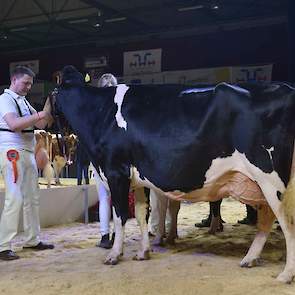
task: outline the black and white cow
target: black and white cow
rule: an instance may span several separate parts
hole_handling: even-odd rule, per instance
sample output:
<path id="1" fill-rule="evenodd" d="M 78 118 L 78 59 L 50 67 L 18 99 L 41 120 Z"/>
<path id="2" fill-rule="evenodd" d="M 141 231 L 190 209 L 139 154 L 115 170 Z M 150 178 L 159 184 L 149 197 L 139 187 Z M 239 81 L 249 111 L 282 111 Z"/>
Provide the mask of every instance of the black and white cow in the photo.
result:
<path id="1" fill-rule="evenodd" d="M 248 194 L 249 199 L 261 198 L 260 227 L 250 248 L 240 265 L 250 267 L 256 264 L 276 215 L 286 237 L 287 255 L 285 270 L 277 277 L 280 281 L 291 282 L 295 274 L 295 197 L 291 186 L 283 196 L 290 179 L 295 129 L 295 89 L 285 83 L 253 84 L 235 86 L 224 83 L 209 88 L 191 87 L 180 85 L 129 85 L 121 84 L 116 87 L 98 88 L 83 85 L 83 77 L 70 65 L 63 70 L 63 83 L 59 86 L 56 101 L 57 110 L 63 114 L 84 145 L 91 160 L 100 175 L 109 185 L 115 210 L 114 215 L 116 236 L 113 248 L 106 258 L 105 263 L 116 264 L 123 250 L 124 227 L 128 214 L 128 194 L 130 186 L 139 188 L 146 186 L 176 200 L 205 201 L 215 201 L 230 194 L 242 197 L 246 203 Z M 136 259 L 140 260 L 149 258 L 149 243 L 147 226 L 145 218 L 146 206 L 144 191 L 140 189 L 136 202 L 136 216 L 141 227 L 142 241 Z M 243 186 L 242 195 L 238 190 Z"/>

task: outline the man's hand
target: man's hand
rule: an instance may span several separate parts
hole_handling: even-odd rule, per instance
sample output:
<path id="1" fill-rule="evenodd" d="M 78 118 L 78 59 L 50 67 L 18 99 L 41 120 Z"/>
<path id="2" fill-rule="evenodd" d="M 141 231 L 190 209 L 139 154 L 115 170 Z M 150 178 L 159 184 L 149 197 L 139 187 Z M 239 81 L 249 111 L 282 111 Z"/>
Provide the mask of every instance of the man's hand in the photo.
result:
<path id="1" fill-rule="evenodd" d="M 50 101 L 50 97 L 48 96 L 44 105 L 43 110 L 42 112 L 40 112 L 39 111 L 39 115 L 42 113 L 42 115 L 40 116 L 44 116 L 44 119 L 47 123 L 49 128 L 52 124 L 53 124 L 54 120 L 52 116 L 52 110 Z M 43 119 L 43 117 L 41 117 L 39 118 Z M 44 115 L 43 112 L 45 113 Z"/>
<path id="2" fill-rule="evenodd" d="M 44 105 L 43 110 L 44 111 L 50 114 L 52 113 L 52 111 L 50 101 L 50 97 L 47 97 L 46 101 Z"/>
<path id="3" fill-rule="evenodd" d="M 52 124 L 53 124 L 54 120 L 51 114 L 51 113 L 48 112 L 43 110 L 43 111 L 38 112 L 38 113 L 40 120 L 42 120 L 44 125 L 46 125 L 47 124 L 49 128 Z"/>

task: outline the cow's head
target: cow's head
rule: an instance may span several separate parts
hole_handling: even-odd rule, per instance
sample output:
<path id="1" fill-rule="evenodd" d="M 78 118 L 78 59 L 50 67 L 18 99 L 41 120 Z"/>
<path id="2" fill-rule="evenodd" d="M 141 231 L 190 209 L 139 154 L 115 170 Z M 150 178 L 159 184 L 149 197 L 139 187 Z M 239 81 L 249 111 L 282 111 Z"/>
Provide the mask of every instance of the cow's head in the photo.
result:
<path id="1" fill-rule="evenodd" d="M 71 135 L 66 138 L 63 129 L 65 121 L 63 116 L 58 107 L 57 101 L 57 97 L 60 89 L 69 87 L 70 86 L 83 86 L 85 83 L 83 75 L 72 65 L 68 65 L 63 68 L 59 75 L 57 80 L 58 84 L 57 86 L 49 96 L 47 100 L 45 105 L 47 109 L 46 110 L 51 113 L 56 129 L 56 133 L 61 134 L 60 138 L 57 134 L 57 140 L 60 152 L 63 156 L 68 164 L 72 164 L 72 154 L 75 150 L 76 139 Z M 70 137 L 70 143 L 68 143 L 68 137 Z"/>
<path id="2" fill-rule="evenodd" d="M 51 114 L 52 120 L 47 124 L 50 128 L 54 122 L 55 126 L 55 131 L 59 149 L 61 154 L 62 154 L 65 159 L 67 158 L 67 147 L 65 141 L 61 120 L 61 113 L 58 111 L 56 101 L 56 97 L 58 93 L 58 88 L 55 88 L 48 97 L 46 101 L 45 105 L 43 109 L 44 110 Z M 58 134 L 61 134 L 61 138 L 59 138 Z"/>
<path id="3" fill-rule="evenodd" d="M 83 86 L 85 83 L 83 75 L 73 66 L 71 65 L 66 65 L 58 75 L 56 80 L 57 86 L 48 97 L 45 104 L 44 109 L 45 110 L 50 112 L 55 122 L 57 120 L 56 116 L 60 115 L 57 108 L 56 99 L 60 87 L 75 85 L 78 86 Z"/>
<path id="4" fill-rule="evenodd" d="M 72 65 L 68 65 L 64 67 L 61 72 L 61 77 L 60 84 L 63 86 L 71 85 L 82 86 L 85 84 L 85 80 L 83 75 L 73 66 Z"/>
<path id="5" fill-rule="evenodd" d="M 67 148 L 67 153 L 66 157 L 67 165 L 69 165 L 73 164 L 73 156 L 76 150 L 77 144 L 77 136 L 75 134 L 71 134 L 67 136 L 66 135 L 65 140 Z"/>

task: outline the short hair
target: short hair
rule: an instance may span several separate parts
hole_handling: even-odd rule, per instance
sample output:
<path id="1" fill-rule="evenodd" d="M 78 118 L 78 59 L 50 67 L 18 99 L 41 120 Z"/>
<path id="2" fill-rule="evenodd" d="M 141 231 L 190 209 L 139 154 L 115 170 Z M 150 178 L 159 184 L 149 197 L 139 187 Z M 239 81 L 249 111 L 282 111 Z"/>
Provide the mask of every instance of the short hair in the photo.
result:
<path id="1" fill-rule="evenodd" d="M 21 77 L 26 74 L 27 75 L 33 78 L 35 78 L 36 75 L 35 74 L 30 68 L 26 66 L 19 65 L 15 67 L 10 73 L 10 78 L 15 77 L 13 76 Z"/>
<path id="2" fill-rule="evenodd" d="M 116 77 L 110 73 L 106 73 L 102 75 L 98 82 L 98 87 L 104 87 L 117 86 L 118 83 Z"/>

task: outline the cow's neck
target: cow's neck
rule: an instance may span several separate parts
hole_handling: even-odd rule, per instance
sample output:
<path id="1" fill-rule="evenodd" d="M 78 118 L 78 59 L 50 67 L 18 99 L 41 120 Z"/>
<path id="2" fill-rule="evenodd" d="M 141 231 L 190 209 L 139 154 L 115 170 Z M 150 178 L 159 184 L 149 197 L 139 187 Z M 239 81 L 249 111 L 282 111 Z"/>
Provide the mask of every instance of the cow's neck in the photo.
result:
<path id="1" fill-rule="evenodd" d="M 62 112 L 73 129 L 76 134 L 78 135 L 79 139 L 85 147 L 85 149 L 91 158 L 97 158 L 95 157 L 100 151 L 100 145 L 101 133 L 108 126 L 107 118 L 110 117 L 109 121 L 111 122 L 111 117 L 114 116 L 116 110 L 115 105 L 108 96 L 102 96 L 95 92 L 89 92 L 87 88 L 79 87 L 73 87 L 73 88 L 62 91 L 58 104 Z"/>

